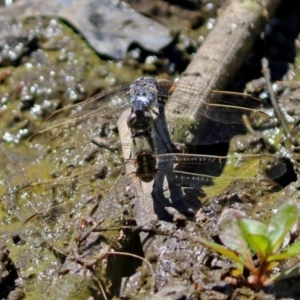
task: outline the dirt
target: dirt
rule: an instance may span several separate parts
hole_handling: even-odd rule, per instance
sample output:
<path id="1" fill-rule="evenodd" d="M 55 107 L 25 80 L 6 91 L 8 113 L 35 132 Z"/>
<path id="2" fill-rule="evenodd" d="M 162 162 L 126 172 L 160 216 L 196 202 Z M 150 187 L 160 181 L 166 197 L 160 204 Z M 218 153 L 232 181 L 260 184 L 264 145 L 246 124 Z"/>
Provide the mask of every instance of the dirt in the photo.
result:
<path id="1" fill-rule="evenodd" d="M 298 278 L 257 290 L 252 289 L 232 277 L 233 262 L 210 251 L 195 241 L 197 237 L 216 238 L 218 217 L 224 208 L 235 208 L 243 211 L 252 218 L 266 222 L 277 207 L 289 198 L 299 203 L 298 163 L 298 149 L 285 144 L 285 137 L 280 124 L 273 122 L 248 128 L 248 134 L 235 137 L 227 147 L 231 153 L 273 155 L 274 161 L 262 160 L 262 167 L 251 171 L 251 180 L 239 180 L 239 175 L 245 171 L 245 166 L 235 171 L 237 180 L 226 180 L 226 174 L 232 174 L 232 166 L 228 163 L 219 179 L 219 188 L 204 186 L 201 190 L 185 189 L 185 210 L 179 211 L 171 207 L 166 208 L 167 219 L 137 225 L 134 210 L 135 198 L 142 196 L 127 186 L 116 121 L 119 115 L 112 115 L 103 126 L 94 126 L 92 122 L 85 128 L 66 128 L 59 143 L 47 136 L 28 144 L 28 139 L 42 128 L 41 121 L 55 109 L 79 102 L 103 89 L 128 82 L 143 75 L 154 75 L 171 79 L 183 70 L 197 47 L 204 40 L 216 10 L 216 6 L 205 4 L 192 3 L 185 8 L 169 2 L 155 1 L 148 5 L 131 0 L 134 8 L 151 17 L 159 10 L 156 20 L 174 30 L 182 30 L 175 46 L 154 57 L 152 53 L 143 53 L 135 58 L 135 48 L 122 63 L 102 60 L 85 41 L 67 25 L 56 19 L 39 17 L 28 19 L 21 24 L 21 37 L 28 37 L 30 29 L 34 28 L 35 38 L 26 43 L 16 62 L 6 61 L 1 65 L 0 80 L 0 131 L 1 141 L 0 180 L 1 208 L 0 212 L 1 260 L 1 299 L 40 299 L 42 294 L 51 299 L 155 299 L 299 299 Z M 266 51 L 271 63 L 272 78 L 298 79 L 298 28 L 296 23 L 289 34 L 280 34 L 288 29 L 284 24 L 289 13 L 293 15 L 297 9 L 287 2 L 291 10 L 279 11 L 276 18 L 271 20 L 267 30 Z M 298 140 L 299 107 L 295 104 L 299 94 L 299 88 L 288 84 L 278 94 L 280 103 L 289 114 L 289 126 L 293 135 Z M 230 89 L 240 91 L 248 81 L 259 77 L 261 50 L 259 40 Z M 199 149 L 197 153 L 218 153 L 221 144 Z M 101 147 L 89 142 L 94 129 L 99 133 Z M 294 42 L 296 46 L 293 58 L 284 54 Z M 62 138 L 68 135 L 73 138 L 64 143 Z M 264 87 L 257 95 L 266 96 Z M 38 183 L 46 180 L 54 180 L 45 184 Z M 66 175 L 69 180 L 58 181 Z M 287 68 L 292 58 L 295 63 Z M 181 59 L 173 59 L 179 53 Z"/>

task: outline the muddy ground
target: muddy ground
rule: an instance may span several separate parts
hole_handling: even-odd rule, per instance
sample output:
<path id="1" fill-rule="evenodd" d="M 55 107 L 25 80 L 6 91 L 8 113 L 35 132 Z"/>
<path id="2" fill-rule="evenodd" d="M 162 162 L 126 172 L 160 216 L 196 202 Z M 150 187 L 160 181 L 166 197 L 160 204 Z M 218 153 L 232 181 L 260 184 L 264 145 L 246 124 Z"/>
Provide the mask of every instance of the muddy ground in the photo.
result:
<path id="1" fill-rule="evenodd" d="M 266 222 L 279 205 L 290 199 L 299 204 L 298 159 L 299 94 L 298 77 L 300 5 L 286 0 L 270 20 L 265 16 L 266 23 L 243 64 L 230 82 L 225 89 L 240 92 L 246 90 L 266 101 L 270 101 L 267 87 L 255 80 L 261 77 L 261 58 L 269 59 L 272 81 L 285 80 L 277 88 L 278 101 L 285 112 L 284 116 L 288 124 L 289 133 L 284 131 L 280 122 L 273 116 L 264 124 L 246 128 L 244 134 L 235 136 L 229 143 L 218 143 L 205 146 L 184 144 L 181 137 L 187 133 L 173 134 L 172 141 L 177 150 L 199 154 L 229 155 L 244 154 L 266 155 L 235 168 L 228 162 L 217 171 L 218 179 L 213 185 L 196 189 L 186 185 L 181 203 L 169 200 L 168 191 L 155 190 L 145 197 L 142 190 L 129 187 L 137 182 L 125 176 L 124 159 L 119 135 L 122 130 L 117 123 L 120 116 L 116 111 L 97 124 L 97 118 L 92 118 L 82 126 L 67 127 L 53 137 L 47 135 L 31 143 L 28 139 L 47 125 L 41 121 L 53 111 L 81 101 L 107 88 L 130 82 L 143 75 L 172 80 L 178 78 L 192 60 L 195 52 L 204 42 L 224 8 L 222 1 L 209 2 L 187 1 L 183 4 L 179 1 L 127 1 L 135 10 L 165 26 L 172 34 L 172 42 L 157 51 L 150 51 L 137 44 L 132 44 L 123 60 L 115 60 L 106 53 L 101 55 L 79 34 L 80 29 L 60 18 L 38 15 L 9 23 L 1 38 L 0 101 L 0 117 L 1 155 L 0 166 L 1 222 L 0 229 L 1 243 L 0 299 L 39 299 L 45 295 L 50 299 L 300 299 L 299 277 L 258 289 L 249 286 L 246 279 L 249 274 L 244 274 L 245 280 L 234 280 L 231 272 L 234 266 L 231 261 L 207 249 L 196 241 L 199 236 L 217 240 L 219 216 L 224 208 L 234 208 L 245 212 L 251 218 Z M 140 200 L 149 196 L 155 199 L 156 216 L 149 212 L 145 219 L 137 217 Z M 275 272 L 298 263 L 295 259 L 278 266 Z M 56 122 L 68 120 L 68 110 Z M 203 128 L 201 134 L 206 136 L 210 130 Z M 266 158 L 272 154 L 272 165 Z M 98 139 L 91 143 L 96 131 Z M 297 231 L 292 239 L 299 240 Z"/>

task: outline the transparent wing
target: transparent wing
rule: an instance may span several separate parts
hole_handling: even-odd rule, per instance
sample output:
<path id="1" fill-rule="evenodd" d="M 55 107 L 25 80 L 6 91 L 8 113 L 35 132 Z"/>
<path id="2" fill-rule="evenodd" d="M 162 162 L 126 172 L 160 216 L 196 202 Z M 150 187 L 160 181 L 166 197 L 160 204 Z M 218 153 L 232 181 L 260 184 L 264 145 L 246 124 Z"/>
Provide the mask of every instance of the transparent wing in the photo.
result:
<path id="1" fill-rule="evenodd" d="M 67 128 L 71 130 L 73 128 L 88 121 L 88 120 L 107 116 L 112 117 L 111 115 L 115 110 L 116 112 L 129 105 L 128 101 L 129 101 L 127 94 L 131 85 L 126 84 L 106 90 L 77 104 L 71 105 L 55 111 L 46 118 L 43 125 L 44 129 L 41 130 L 30 139 L 31 142 L 45 135 L 52 136 L 52 138 L 56 138 L 56 134 Z"/>
<path id="2" fill-rule="evenodd" d="M 135 159 L 127 159 L 125 174 L 125 166 L 117 168 L 114 172 L 104 169 L 91 168 L 65 177 L 56 178 L 52 180 L 37 182 L 27 185 L 3 197 L 1 202 L 6 206 L 12 217 L 18 219 L 20 227 L 18 231 L 23 239 L 40 243 L 46 241 L 60 250 L 74 241 L 76 233 L 86 218 L 90 216 L 91 210 L 97 202 L 99 209 L 93 214 L 94 223 L 104 219 L 106 224 L 120 221 L 109 219 L 117 215 L 121 217 L 120 222 L 124 217 L 124 209 L 128 215 L 128 210 L 131 206 L 130 201 L 133 196 L 137 199 L 144 197 L 140 179 L 136 175 Z M 268 155 L 232 155 L 224 157 L 218 156 L 187 154 L 166 154 L 155 156 L 158 162 L 157 177 L 166 177 L 169 186 L 178 186 L 182 188 L 193 188 L 197 190 L 204 190 L 207 195 L 211 196 L 219 193 L 234 180 L 251 180 L 258 175 L 262 175 L 268 166 L 275 163 L 276 158 Z M 278 168 L 280 173 L 286 170 Z"/>
<path id="3" fill-rule="evenodd" d="M 123 85 L 90 98 L 83 102 L 69 107 L 64 108 L 51 114 L 43 124 L 44 129 L 31 138 L 31 147 L 35 152 L 38 145 L 43 145 L 47 150 L 42 152 L 49 158 L 49 164 L 55 172 L 59 172 L 71 166 L 75 167 L 82 166 L 88 162 L 102 166 L 104 162 L 109 162 L 113 163 L 119 161 L 118 152 L 120 148 L 117 131 L 117 121 L 122 111 L 130 106 L 127 95 L 128 85 Z"/>
<path id="4" fill-rule="evenodd" d="M 176 95 L 175 99 L 172 101 L 183 110 L 187 107 L 197 104 L 199 107 L 196 118 L 197 119 L 203 116 L 214 121 L 229 124 L 242 124 L 243 122 L 242 116 L 254 114 L 254 115 L 262 117 L 269 117 L 266 111 L 270 111 L 270 106 L 265 102 L 248 94 L 223 91 L 213 91 L 203 94 L 199 93 L 197 86 L 189 87 L 185 86 L 182 84 L 174 84 L 169 93 Z"/>
<path id="5" fill-rule="evenodd" d="M 15 221 L 15 233 L 19 234 L 21 238 L 27 241 L 32 241 L 37 243 L 46 242 L 60 249 L 66 248 L 62 244 L 68 245 L 74 240 L 74 236 L 83 219 L 88 216 L 91 209 L 97 201 L 105 206 L 106 195 L 116 181 L 116 177 L 119 176 L 120 169 L 116 170 L 108 175 L 109 171 L 104 166 L 102 169 L 96 168 L 91 168 L 82 172 L 78 171 L 74 174 L 50 180 L 35 182 L 24 186 L 3 196 L 1 199 L 10 215 Z"/>
<path id="6" fill-rule="evenodd" d="M 273 117 L 272 110 L 268 104 L 250 95 L 239 93 L 217 91 L 213 91 L 202 94 L 198 92 L 198 86 L 187 86 L 180 83 L 175 85 L 170 90 L 172 97 L 169 104 L 166 105 L 167 122 L 174 141 L 175 142 L 203 145 L 229 141 L 234 135 L 246 133 L 245 120 L 245 116 L 251 120 L 255 121 L 255 126 L 270 120 Z M 192 114 L 193 118 L 189 115 Z"/>
<path id="7" fill-rule="evenodd" d="M 81 165 L 88 161 L 93 157 L 102 162 L 109 160 L 109 151 L 116 151 L 120 150 L 120 143 L 118 142 L 117 125 L 117 121 L 123 111 L 131 106 L 129 95 L 131 85 L 127 84 L 106 90 L 80 103 L 63 108 L 52 113 L 42 124 L 43 128 L 29 140 L 33 142 L 31 148 L 35 149 L 37 144 L 47 145 L 47 151 L 45 153 L 52 161 L 54 169 L 64 167 Z M 172 83 L 167 80 L 159 80 L 158 83 L 159 92 L 158 96 L 159 100 L 165 102 L 167 98 L 168 90 Z M 99 150 L 99 139 L 102 148 L 106 148 L 107 151 Z"/>
<path id="8" fill-rule="evenodd" d="M 185 154 L 177 153 L 179 154 L 164 154 L 156 156 L 158 157 L 159 172 L 168 176 L 169 180 L 172 180 L 178 184 L 189 186 L 199 189 L 203 186 L 212 185 L 218 185 L 218 187 L 223 188 L 233 180 L 249 180 L 258 175 L 266 177 L 265 173 L 267 168 L 272 164 L 276 164 L 278 160 L 274 157 L 270 155 L 251 154 L 247 155 L 236 154 L 227 156 L 213 156 L 207 155 Z M 286 170 L 284 165 L 281 165 L 281 167 L 277 169 L 277 176 L 283 174 Z"/>

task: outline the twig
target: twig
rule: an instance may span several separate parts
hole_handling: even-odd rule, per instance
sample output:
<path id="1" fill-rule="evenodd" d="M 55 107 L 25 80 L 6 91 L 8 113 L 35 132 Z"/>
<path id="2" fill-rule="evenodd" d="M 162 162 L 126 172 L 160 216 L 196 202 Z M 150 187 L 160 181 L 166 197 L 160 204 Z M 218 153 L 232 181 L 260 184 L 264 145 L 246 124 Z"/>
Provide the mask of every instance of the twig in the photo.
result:
<path id="1" fill-rule="evenodd" d="M 270 70 L 268 67 L 268 61 L 265 57 L 262 60 L 262 72 L 266 82 L 268 91 L 269 91 L 271 103 L 274 110 L 275 114 L 279 121 L 284 131 L 286 136 L 290 141 L 294 145 L 298 143 L 296 141 L 291 134 L 284 117 L 281 109 L 279 105 L 272 87 L 271 82 Z"/>

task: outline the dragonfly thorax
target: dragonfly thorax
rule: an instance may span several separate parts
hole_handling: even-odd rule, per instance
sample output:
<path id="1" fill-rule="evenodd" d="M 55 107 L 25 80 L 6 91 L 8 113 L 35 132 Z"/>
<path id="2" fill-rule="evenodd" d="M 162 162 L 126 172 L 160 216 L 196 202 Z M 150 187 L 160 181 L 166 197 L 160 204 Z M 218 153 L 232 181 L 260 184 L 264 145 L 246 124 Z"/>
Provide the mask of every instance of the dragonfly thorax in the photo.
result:
<path id="1" fill-rule="evenodd" d="M 130 100 L 133 112 L 139 110 L 151 110 L 152 107 L 157 104 L 157 95 L 158 91 L 157 86 L 158 84 L 156 79 L 152 77 L 141 77 L 143 78 L 139 78 L 133 82 L 130 86 L 129 94 L 130 96 Z"/>
<path id="2" fill-rule="evenodd" d="M 152 151 L 143 150 L 138 153 L 137 152 L 135 163 L 136 171 L 136 175 L 141 181 L 146 182 L 151 182 L 155 177 L 157 173 L 156 162 L 156 158 Z"/>

